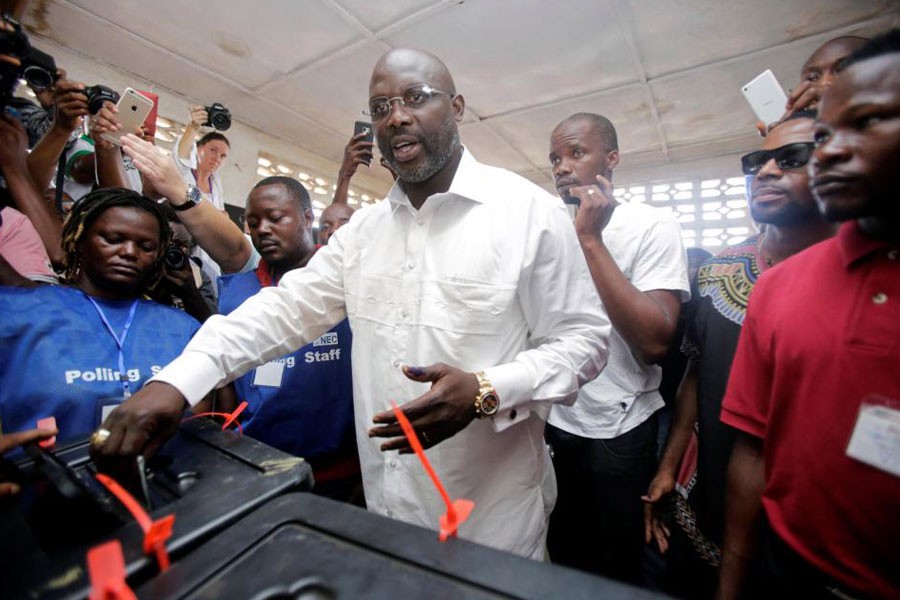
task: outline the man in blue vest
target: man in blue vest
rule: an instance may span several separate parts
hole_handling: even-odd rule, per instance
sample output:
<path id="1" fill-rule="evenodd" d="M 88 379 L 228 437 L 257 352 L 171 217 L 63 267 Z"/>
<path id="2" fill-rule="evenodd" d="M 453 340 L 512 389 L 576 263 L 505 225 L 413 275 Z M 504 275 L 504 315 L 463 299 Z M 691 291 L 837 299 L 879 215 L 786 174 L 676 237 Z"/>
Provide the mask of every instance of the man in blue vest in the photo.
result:
<path id="1" fill-rule="evenodd" d="M 351 332 L 346 319 L 312 342 L 289 354 L 276 358 L 242 376 L 234 382 L 235 398 L 228 392 L 221 394 L 227 409 L 242 401 L 248 402 L 243 425 L 246 434 L 282 450 L 307 459 L 314 471 L 316 493 L 343 500 L 361 501 L 361 483 L 353 420 L 351 363 L 350 356 Z M 317 249 L 312 237 L 313 215 L 308 191 L 298 180 L 287 177 L 269 177 L 256 184 L 248 198 L 245 217 L 255 251 L 243 272 L 222 276 L 219 280 L 219 313 L 228 314 L 265 287 L 274 286 L 286 272 L 305 266 Z"/>

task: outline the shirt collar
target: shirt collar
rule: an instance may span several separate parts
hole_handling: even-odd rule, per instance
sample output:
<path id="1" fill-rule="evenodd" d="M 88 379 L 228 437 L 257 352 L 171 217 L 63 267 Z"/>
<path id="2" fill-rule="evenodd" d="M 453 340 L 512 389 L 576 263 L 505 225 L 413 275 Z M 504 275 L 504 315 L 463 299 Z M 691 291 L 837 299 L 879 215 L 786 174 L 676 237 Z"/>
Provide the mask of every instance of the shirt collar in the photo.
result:
<path id="1" fill-rule="evenodd" d="M 867 256 L 889 245 L 885 242 L 881 241 L 865 235 L 860 229 L 857 220 L 852 220 L 842 224 L 837 235 L 837 242 L 843 261 L 845 268 L 849 269 L 858 261 Z"/>
<path id="2" fill-rule="evenodd" d="M 486 202 L 487 190 L 478 174 L 482 166 L 464 146 L 463 154 L 449 189 L 446 193 L 478 203 Z M 397 180 L 386 197 L 395 208 L 403 205 L 412 207 L 408 197 Z"/>
<path id="3" fill-rule="evenodd" d="M 263 288 L 272 286 L 278 283 L 274 279 L 272 271 L 264 259 L 260 258 L 255 274 Z"/>

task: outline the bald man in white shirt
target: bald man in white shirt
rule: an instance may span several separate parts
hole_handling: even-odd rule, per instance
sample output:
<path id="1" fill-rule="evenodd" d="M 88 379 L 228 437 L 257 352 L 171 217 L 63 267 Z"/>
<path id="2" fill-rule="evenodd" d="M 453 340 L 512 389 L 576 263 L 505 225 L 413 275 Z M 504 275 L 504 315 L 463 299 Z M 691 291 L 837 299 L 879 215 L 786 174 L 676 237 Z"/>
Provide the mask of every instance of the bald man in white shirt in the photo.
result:
<path id="1" fill-rule="evenodd" d="M 443 62 L 428 53 L 402 49 L 389 51 L 377 62 L 371 78 L 369 107 L 379 147 L 399 179 L 384 201 L 359 210 L 303 268 L 286 274 L 277 287 L 267 288 L 226 317 L 213 316 L 180 357 L 108 418 L 93 454 L 99 459 L 153 453 L 174 430 L 183 411 L 210 391 L 254 367 L 311 341 L 348 316 L 354 337 L 352 357 L 356 427 L 367 505 L 374 512 L 435 529 L 445 507 L 415 456 L 390 410 L 390 401 L 400 402 L 452 497 L 474 500 L 476 509 L 458 531 L 461 537 L 535 559 L 543 558 L 547 521 L 556 499 L 555 477 L 543 438 L 544 424 L 552 403 L 573 403 L 579 387 L 596 376 L 604 366 L 610 325 L 594 287 L 572 225 L 560 200 L 513 173 L 478 163 L 460 143 L 457 127 L 466 106 Z M 180 203 L 185 190 L 173 189 L 166 196 Z"/>

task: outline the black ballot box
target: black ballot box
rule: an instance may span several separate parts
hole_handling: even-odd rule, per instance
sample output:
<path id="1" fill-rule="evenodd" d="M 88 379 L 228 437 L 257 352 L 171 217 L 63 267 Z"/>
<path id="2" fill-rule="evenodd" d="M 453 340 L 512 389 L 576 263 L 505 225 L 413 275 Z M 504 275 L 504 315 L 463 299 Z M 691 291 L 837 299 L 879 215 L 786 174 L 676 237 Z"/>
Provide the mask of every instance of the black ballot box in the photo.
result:
<path id="1" fill-rule="evenodd" d="M 606 599 L 613 600 L 662 598 L 657 594 L 564 567 L 530 560 L 460 539 L 439 543 L 437 532 L 401 522 L 310 494 L 288 494 L 273 500 L 208 541 L 164 573 L 133 589 L 139 598 L 159 600 L 192 600 L 230 598 L 262 600 L 364 599 L 368 600 L 443 599 Z"/>
<path id="2" fill-rule="evenodd" d="M 6 467 L 21 484 L 21 493 L 0 503 L 0 598 L 86 598 L 90 589 L 85 553 L 96 545 L 115 538 L 121 542 L 129 585 L 135 585 L 159 573 L 156 556 L 143 554 L 143 530 L 122 504 L 98 481 L 89 454 L 88 439 L 47 451 L 31 448 L 28 458 Z M 303 459 L 291 456 L 233 431 L 221 431 L 221 425 L 203 418 L 183 422 L 171 440 L 145 464 L 145 478 L 139 477 L 136 465 L 128 479 L 117 479 L 145 509 L 154 520 L 174 514 L 174 526 L 165 546 L 173 565 L 208 538 L 284 492 L 310 490 L 313 472 Z"/>

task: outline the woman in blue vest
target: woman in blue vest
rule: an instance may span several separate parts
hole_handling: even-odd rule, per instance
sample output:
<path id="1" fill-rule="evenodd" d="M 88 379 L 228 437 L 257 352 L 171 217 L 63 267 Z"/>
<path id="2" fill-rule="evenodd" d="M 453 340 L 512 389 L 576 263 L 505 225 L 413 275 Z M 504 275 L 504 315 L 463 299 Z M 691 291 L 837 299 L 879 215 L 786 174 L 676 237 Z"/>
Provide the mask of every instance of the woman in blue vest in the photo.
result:
<path id="1" fill-rule="evenodd" d="M 90 193 L 75 205 L 62 230 L 65 259 L 64 285 L 30 288 L 0 287 L 0 413 L 0 434 L 33 429 L 39 419 L 51 416 L 56 418 L 60 441 L 89 435 L 112 409 L 140 388 L 154 373 L 178 355 L 200 325 L 181 311 L 144 299 L 160 281 L 163 257 L 171 239 L 170 227 L 156 203 L 135 192 L 119 188 L 107 188 Z"/>

